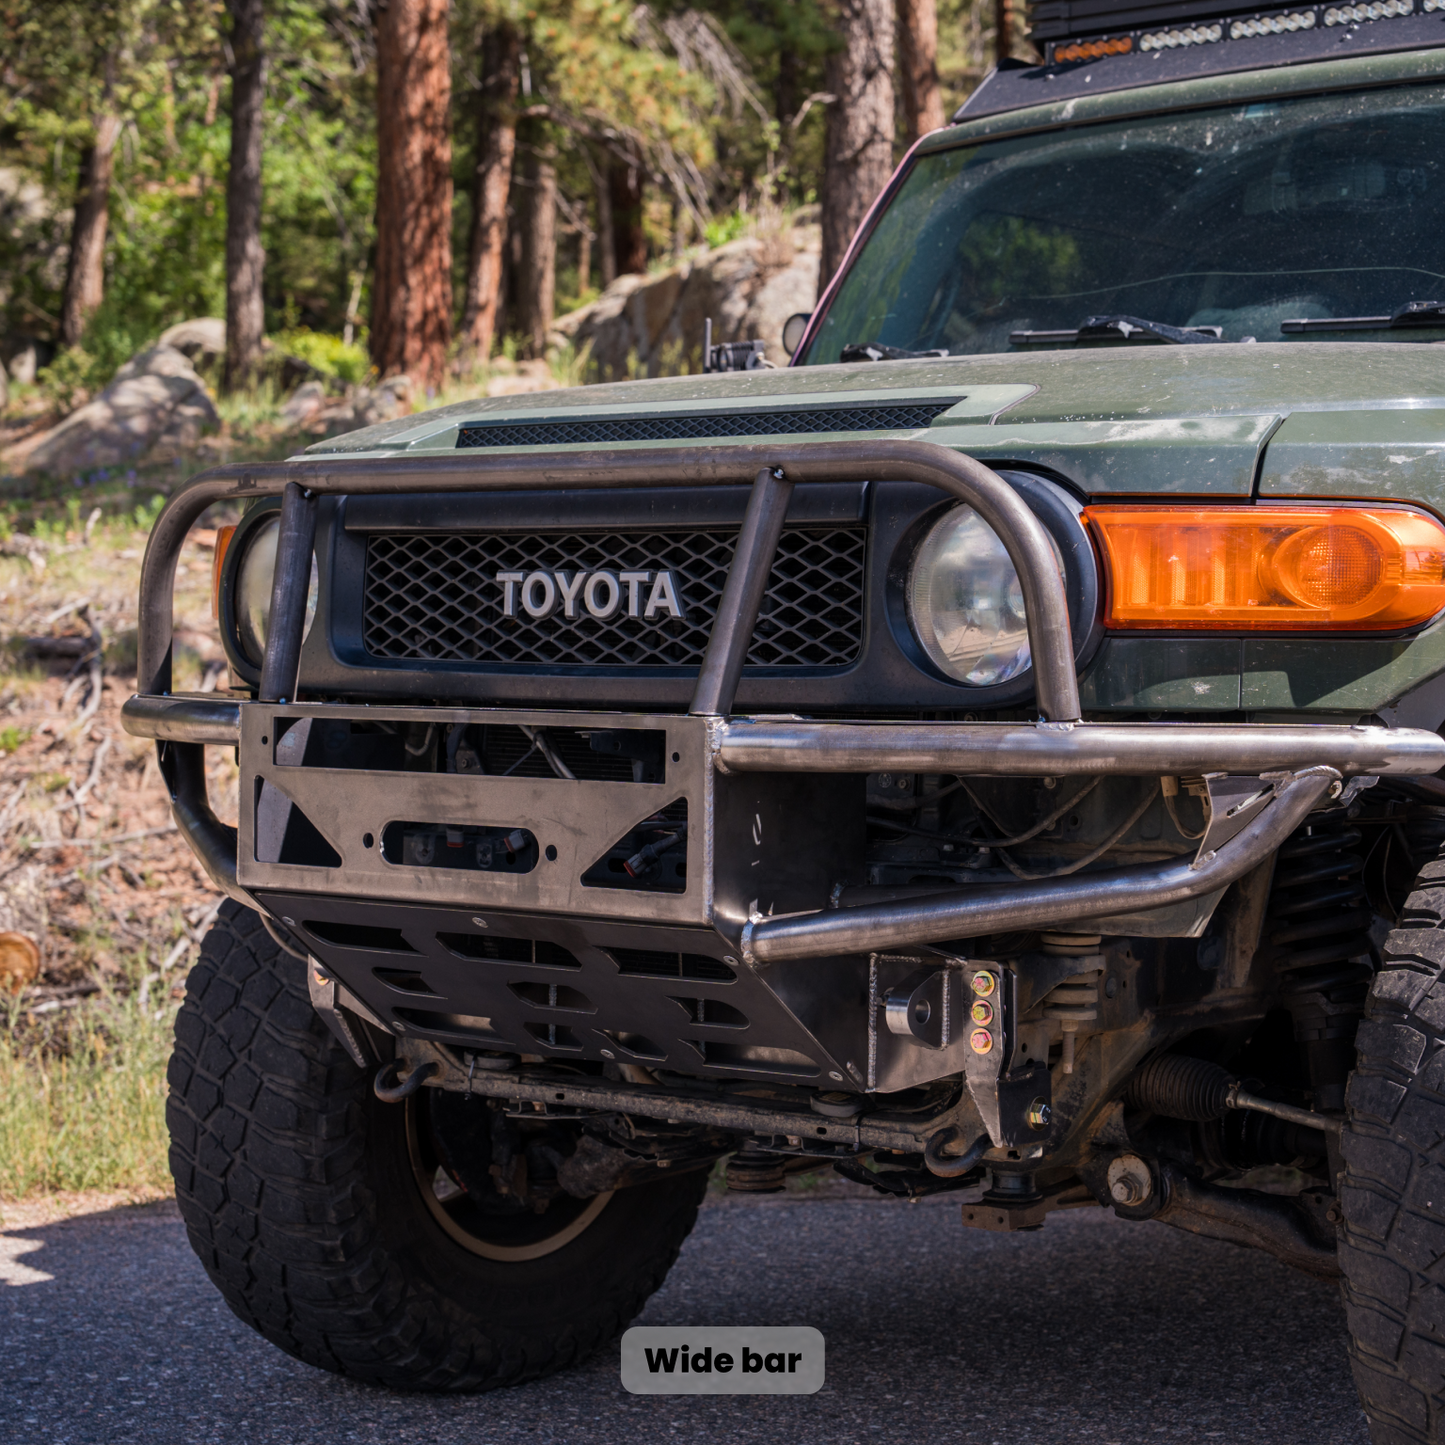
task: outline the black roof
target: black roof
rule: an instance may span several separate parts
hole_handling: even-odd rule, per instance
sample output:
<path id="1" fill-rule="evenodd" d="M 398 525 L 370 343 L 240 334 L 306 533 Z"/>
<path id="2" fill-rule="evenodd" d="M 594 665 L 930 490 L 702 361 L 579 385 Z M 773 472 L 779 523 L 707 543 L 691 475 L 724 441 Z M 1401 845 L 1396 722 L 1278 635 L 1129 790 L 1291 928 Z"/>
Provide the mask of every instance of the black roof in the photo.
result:
<path id="1" fill-rule="evenodd" d="M 1032 38 L 1044 57 L 1041 66 L 1010 59 L 991 72 L 954 117 L 959 121 L 1076 97 L 1221 73 L 1264 69 L 1359 54 L 1445 47 L 1445 0 L 1375 0 L 1369 3 L 1301 4 L 1266 8 L 1231 6 L 1220 0 L 1170 0 L 1170 4 L 1140 0 L 1035 0 L 1030 12 Z"/>

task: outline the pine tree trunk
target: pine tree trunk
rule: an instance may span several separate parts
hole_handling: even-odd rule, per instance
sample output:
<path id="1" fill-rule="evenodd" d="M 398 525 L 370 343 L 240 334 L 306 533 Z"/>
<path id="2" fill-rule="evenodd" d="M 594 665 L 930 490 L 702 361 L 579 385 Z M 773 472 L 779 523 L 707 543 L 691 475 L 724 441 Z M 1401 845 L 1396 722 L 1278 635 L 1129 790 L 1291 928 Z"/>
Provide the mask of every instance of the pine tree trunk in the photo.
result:
<path id="1" fill-rule="evenodd" d="M 223 386 L 230 393 L 253 382 L 260 359 L 264 330 L 263 276 L 264 260 L 261 232 L 264 78 L 265 72 L 263 0 L 226 0 L 231 18 L 231 124 L 226 223 L 226 347 Z"/>
<path id="2" fill-rule="evenodd" d="M 483 75 L 476 108 L 477 133 L 466 285 L 463 308 L 459 370 L 465 372 L 488 357 L 497 329 L 507 225 L 507 209 L 516 142 L 515 108 L 520 78 L 521 38 L 516 28 L 505 20 L 487 35 L 483 48 Z"/>
<path id="3" fill-rule="evenodd" d="M 923 135 L 940 128 L 945 124 L 942 97 L 937 69 L 937 19 L 936 0 L 897 0 L 899 67 L 907 144 L 911 145 Z"/>
<path id="4" fill-rule="evenodd" d="M 121 131 L 121 117 L 107 110 L 98 117 L 92 141 L 81 152 L 68 262 L 62 298 L 60 340 L 63 346 L 79 345 L 88 320 L 103 300 L 105 244 L 108 226 L 108 204 L 114 164 L 114 150 Z"/>
<path id="5" fill-rule="evenodd" d="M 640 166 L 610 157 L 607 172 L 611 204 L 614 260 L 617 274 L 645 274 L 647 267 L 647 244 L 643 221 L 643 175 Z"/>
<path id="6" fill-rule="evenodd" d="M 578 233 L 578 272 L 577 295 L 584 296 L 591 286 L 591 251 L 592 235 L 584 229 Z"/>
<path id="7" fill-rule="evenodd" d="M 1000 62 L 1012 55 L 1012 0 L 994 0 L 995 36 L 996 62 Z"/>
<path id="8" fill-rule="evenodd" d="M 382 377 L 406 374 L 414 386 L 431 392 L 442 384 L 451 334 L 451 155 L 449 121 L 450 81 L 447 0 L 390 0 L 377 16 L 377 126 L 378 148 L 376 266 L 372 293 L 371 356 Z"/>
<path id="9" fill-rule="evenodd" d="M 822 244 L 820 286 L 832 278 L 868 208 L 889 177 L 893 167 L 894 87 L 894 9 L 889 0 L 834 0 L 834 31 L 844 43 L 827 60 L 826 88 L 836 99 L 828 106 L 822 196 Z"/>
<path id="10" fill-rule="evenodd" d="M 523 162 L 518 211 L 521 230 L 521 265 L 518 280 L 518 326 L 525 356 L 534 360 L 544 357 L 555 309 L 555 281 L 557 190 L 555 151 L 540 121 L 530 122 L 521 144 Z"/>
<path id="11" fill-rule="evenodd" d="M 604 160 L 602 171 L 595 187 L 596 200 L 599 261 L 601 287 L 604 291 L 617 278 L 617 267 L 615 243 L 615 230 L 611 199 L 610 160 Z"/>

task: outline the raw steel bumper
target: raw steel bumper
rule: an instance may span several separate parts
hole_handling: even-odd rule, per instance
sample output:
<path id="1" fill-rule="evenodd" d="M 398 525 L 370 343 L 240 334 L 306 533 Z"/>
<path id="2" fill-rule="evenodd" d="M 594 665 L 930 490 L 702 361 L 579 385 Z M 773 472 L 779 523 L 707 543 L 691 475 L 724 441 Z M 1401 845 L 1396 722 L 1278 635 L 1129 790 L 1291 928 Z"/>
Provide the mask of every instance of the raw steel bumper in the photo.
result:
<path id="1" fill-rule="evenodd" d="M 1262 861 L 1346 777 L 1431 775 L 1445 766 L 1445 740 L 1430 732 L 1375 727 L 1085 723 L 1081 720 L 1066 599 L 1048 535 L 1013 490 L 979 462 L 931 443 L 872 441 L 541 455 L 302 462 L 204 472 L 173 497 L 156 523 L 142 568 L 138 693 L 123 708 L 130 733 L 157 739 L 177 823 L 219 887 L 248 902 L 273 889 L 573 916 L 715 930 L 749 962 L 830 957 L 1143 910 L 1217 891 Z M 751 486 L 746 516 L 687 717 L 298 704 L 297 679 L 318 494 L 700 485 Z M 729 717 L 794 482 L 882 477 L 929 483 L 976 508 L 1001 538 L 1021 579 L 1035 669 L 1038 723 L 842 723 Z M 861 844 L 862 802 L 840 780 L 882 770 L 1012 776 L 1212 774 L 1213 822 L 1194 860 L 1113 869 L 1042 882 L 962 888 L 907 902 L 829 909 L 827 894 Z M 308 767 L 278 756 L 282 736 L 306 718 L 346 722 L 422 722 L 660 731 L 668 736 L 667 800 L 686 798 L 690 817 L 686 890 L 668 895 L 581 887 L 579 870 L 662 795 L 644 785 Z M 257 702 L 171 692 L 172 594 L 177 553 L 189 527 L 211 503 L 281 493 L 283 500 L 269 639 Z M 557 857 L 523 878 L 407 867 L 361 841 L 394 818 L 526 825 L 546 834 Z M 325 868 L 286 862 L 258 842 L 256 800 L 268 789 L 315 823 L 341 861 Z M 241 747 L 243 808 L 240 835 L 218 821 L 206 797 L 202 749 L 209 744 Z"/>

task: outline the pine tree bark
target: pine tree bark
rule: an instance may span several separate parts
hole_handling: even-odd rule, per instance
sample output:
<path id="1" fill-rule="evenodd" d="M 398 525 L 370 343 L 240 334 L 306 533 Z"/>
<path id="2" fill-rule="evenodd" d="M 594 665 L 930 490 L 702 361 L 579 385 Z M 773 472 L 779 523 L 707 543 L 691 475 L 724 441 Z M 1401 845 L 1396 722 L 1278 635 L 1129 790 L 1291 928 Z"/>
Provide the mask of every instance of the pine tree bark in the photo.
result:
<path id="1" fill-rule="evenodd" d="M 832 278 L 869 206 L 888 179 L 893 168 L 894 90 L 894 9 L 889 0 L 834 0 L 834 30 L 844 44 L 827 58 L 826 88 L 835 98 L 827 113 L 822 204 L 822 245 L 820 287 Z"/>
<path id="2" fill-rule="evenodd" d="M 607 177 L 612 216 L 613 251 L 616 274 L 645 274 L 647 269 L 647 244 L 643 221 L 643 173 L 639 165 L 609 157 Z"/>
<path id="3" fill-rule="evenodd" d="M 102 302 L 104 293 L 104 259 L 108 220 L 109 192 L 113 176 L 114 151 L 122 127 L 119 115 L 107 108 L 99 115 L 91 141 L 81 152 L 67 268 L 62 295 L 60 341 L 63 346 L 79 345 L 89 319 Z"/>
<path id="4" fill-rule="evenodd" d="M 617 278 L 614 219 L 612 211 L 611 192 L 610 161 L 604 160 L 600 176 L 594 171 L 596 182 L 595 187 L 600 278 L 603 291 Z"/>
<path id="5" fill-rule="evenodd" d="M 450 80 L 447 0 L 390 0 L 377 16 L 377 124 L 378 152 L 376 261 L 372 295 L 371 360 L 383 377 L 405 373 L 415 387 L 431 392 L 442 384 L 451 336 L 451 153 L 449 124 Z"/>
<path id="6" fill-rule="evenodd" d="M 488 33 L 483 46 L 483 74 L 476 107 L 476 163 L 473 176 L 472 207 L 458 369 L 464 372 L 489 356 L 496 332 L 500 302 L 508 203 L 516 143 L 516 105 L 520 81 L 521 35 L 515 27 L 505 20 Z"/>
<path id="7" fill-rule="evenodd" d="M 1012 53 L 1013 6 L 1010 0 L 994 0 L 995 40 L 996 63 L 1010 57 Z"/>
<path id="8" fill-rule="evenodd" d="M 937 17 L 936 0 L 897 0 L 898 66 L 907 145 L 911 145 L 923 135 L 940 128 L 945 124 L 942 97 L 937 68 Z"/>
<path id="9" fill-rule="evenodd" d="M 231 19 L 231 123 L 226 222 L 226 350 L 222 387 L 230 393 L 254 382 L 261 355 L 264 332 L 263 270 L 264 256 L 261 235 L 263 131 L 265 65 L 263 0 L 226 0 Z"/>
<path id="10" fill-rule="evenodd" d="M 533 360 L 544 357 L 555 310 L 555 276 L 557 197 L 556 152 L 540 121 L 530 121 L 520 143 L 523 159 L 518 211 L 521 230 L 521 264 L 518 279 L 518 324 L 525 356 Z"/>

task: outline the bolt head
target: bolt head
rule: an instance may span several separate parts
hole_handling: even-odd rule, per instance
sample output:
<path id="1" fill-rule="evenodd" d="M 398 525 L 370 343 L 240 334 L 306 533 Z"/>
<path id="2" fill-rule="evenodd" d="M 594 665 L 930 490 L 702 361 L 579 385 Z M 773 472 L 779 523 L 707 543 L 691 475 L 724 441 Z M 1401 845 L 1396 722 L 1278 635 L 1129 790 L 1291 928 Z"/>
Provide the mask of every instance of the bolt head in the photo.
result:
<path id="1" fill-rule="evenodd" d="M 996 991 L 998 984 L 998 978 L 990 971 L 981 971 L 973 976 L 971 983 L 973 991 L 982 998 L 990 996 Z"/>
<path id="2" fill-rule="evenodd" d="M 985 1055 L 989 1053 L 993 1046 L 993 1037 L 989 1031 L 982 1029 L 977 1029 L 970 1035 L 970 1043 L 973 1050 L 976 1054 Z"/>
<path id="3" fill-rule="evenodd" d="M 992 1005 L 981 999 L 975 1001 L 971 1008 L 970 1015 L 973 1022 L 980 1025 L 988 1025 L 993 1021 L 994 1013 Z"/>
<path id="4" fill-rule="evenodd" d="M 1118 1205 L 1130 1207 L 1143 1205 L 1148 1201 L 1154 1190 L 1153 1178 L 1147 1163 L 1136 1155 L 1125 1154 L 1115 1157 L 1109 1164 L 1107 1178 L 1110 1197 Z"/>
<path id="5" fill-rule="evenodd" d="M 1047 1129 L 1051 1123 L 1052 1113 L 1050 1104 L 1042 1098 L 1036 1098 L 1029 1106 L 1026 1117 L 1030 1127 L 1036 1130 L 1042 1131 Z"/>

